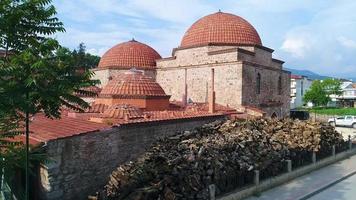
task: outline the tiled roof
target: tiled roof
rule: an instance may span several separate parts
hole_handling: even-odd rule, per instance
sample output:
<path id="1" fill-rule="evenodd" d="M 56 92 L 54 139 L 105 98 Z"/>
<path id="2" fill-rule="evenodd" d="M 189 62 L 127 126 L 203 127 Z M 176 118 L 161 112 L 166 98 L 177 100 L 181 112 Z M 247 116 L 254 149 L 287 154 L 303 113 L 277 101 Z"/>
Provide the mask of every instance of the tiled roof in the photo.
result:
<path id="1" fill-rule="evenodd" d="M 97 95 L 101 92 L 101 88 L 100 88 L 96 86 L 90 86 L 88 87 L 80 89 L 86 91 L 91 92 Z M 75 95 L 81 97 L 87 97 L 87 95 L 83 94 L 77 92 Z"/>
<path id="2" fill-rule="evenodd" d="M 91 104 L 89 109 L 88 112 L 91 113 L 102 113 L 110 106 L 103 104 L 98 104 L 94 103 L 92 104 Z"/>
<path id="3" fill-rule="evenodd" d="M 106 68 L 125 69 L 129 69 L 135 67 L 138 69 L 155 69 L 156 63 L 155 59 L 160 59 L 161 57 L 154 49 L 147 45 L 136 41 L 132 40 L 127 42 L 121 43 L 113 47 L 106 52 L 102 57 L 99 63 L 99 68 Z"/>
<path id="4" fill-rule="evenodd" d="M 238 16 L 229 13 L 217 12 L 218 13 L 211 14 L 204 17 L 195 22 L 187 31 L 183 37 L 181 44 L 182 48 L 186 47 L 212 44 L 216 43 L 220 44 L 253 45 L 262 45 L 261 40 L 257 32 L 253 26 L 248 22 L 244 19 Z"/>
<path id="5" fill-rule="evenodd" d="M 30 135 L 31 139 L 40 142 L 45 142 L 51 140 L 68 137 L 81 134 L 90 132 L 94 132 L 103 129 L 111 127 L 106 124 L 92 122 L 85 120 L 67 117 L 63 115 L 61 119 L 50 119 L 46 118 L 43 114 L 37 114 L 34 118 L 30 124 L 30 131 L 31 131 Z"/>
<path id="6" fill-rule="evenodd" d="M 31 132 L 30 135 L 30 143 L 33 145 L 37 145 L 43 142 L 89 133 L 109 129 L 113 126 L 128 124 L 144 123 L 149 122 L 156 122 L 173 120 L 201 118 L 230 115 L 239 118 L 246 118 L 245 114 L 241 113 L 235 112 L 231 108 L 219 105 L 216 105 L 217 111 L 218 112 L 212 113 L 207 112 L 206 103 L 190 105 L 190 108 L 185 109 L 179 105 L 179 102 L 175 102 L 172 105 L 173 110 L 159 111 L 146 111 L 144 112 L 132 106 L 126 105 L 117 105 L 106 109 L 104 113 L 77 113 L 78 115 L 70 115 L 73 117 L 69 117 L 63 113 L 61 119 L 48 119 L 42 114 L 37 114 L 31 122 L 30 127 Z M 89 121 L 90 118 L 103 119 L 101 123 L 93 122 L 96 120 Z M 17 137 L 15 141 L 24 141 L 24 136 Z M 105 119 L 109 119 L 113 123 L 106 123 Z M 193 105 L 199 107 L 198 109 L 192 109 Z M 89 115 L 91 116 L 81 116 L 79 115 Z M 68 114 L 74 114 L 69 112 L 68 112 Z"/>
<path id="7" fill-rule="evenodd" d="M 125 119 L 127 120 L 132 119 L 143 118 L 144 116 L 143 112 L 138 108 L 130 105 L 124 104 L 118 104 L 120 105 L 116 105 L 110 106 L 108 109 L 107 108 L 103 114 L 103 116 L 107 118 L 120 119 Z"/>
<path id="8" fill-rule="evenodd" d="M 302 79 L 303 77 L 304 76 L 298 75 L 296 75 L 292 74 L 291 77 L 291 79 Z"/>
<path id="9" fill-rule="evenodd" d="M 120 75 L 116 77 L 109 81 L 107 85 L 103 88 L 99 96 L 100 97 L 104 97 L 125 96 L 129 97 L 132 96 L 167 96 L 161 86 L 150 77 L 146 76 L 141 72 L 136 70 L 130 70 L 130 71 Z"/>

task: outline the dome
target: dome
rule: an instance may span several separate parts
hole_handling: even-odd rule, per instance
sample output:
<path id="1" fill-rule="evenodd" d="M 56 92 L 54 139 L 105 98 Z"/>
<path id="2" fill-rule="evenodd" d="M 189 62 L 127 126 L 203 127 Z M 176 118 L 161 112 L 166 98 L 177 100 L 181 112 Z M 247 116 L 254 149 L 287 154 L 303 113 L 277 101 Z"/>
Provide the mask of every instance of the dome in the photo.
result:
<path id="1" fill-rule="evenodd" d="M 127 42 L 121 43 L 113 47 L 106 52 L 102 57 L 99 63 L 98 68 L 104 69 L 106 68 L 121 69 L 129 69 L 133 67 L 144 70 L 151 69 L 155 69 L 156 63 L 155 59 L 160 59 L 161 57 L 154 49 L 147 45 L 140 42 L 133 40 Z"/>
<path id="2" fill-rule="evenodd" d="M 236 15 L 225 13 L 219 11 L 219 12 L 205 16 L 194 23 L 186 32 L 181 42 L 181 47 L 191 47 L 212 44 L 247 45 L 262 45 L 262 43 L 258 33 L 252 25 L 244 19 Z"/>
<path id="3" fill-rule="evenodd" d="M 139 109 L 136 107 L 126 104 L 121 104 L 117 105 L 114 105 L 109 107 L 103 114 L 103 116 L 107 118 L 124 119 L 132 119 L 143 118 L 144 116 L 143 112 Z"/>
<path id="4" fill-rule="evenodd" d="M 108 83 L 102 90 L 99 97 L 145 97 L 152 96 L 150 97 L 157 96 L 168 96 L 164 91 L 161 86 L 150 77 L 146 76 L 140 71 L 132 69 L 131 70 L 112 79 Z"/>

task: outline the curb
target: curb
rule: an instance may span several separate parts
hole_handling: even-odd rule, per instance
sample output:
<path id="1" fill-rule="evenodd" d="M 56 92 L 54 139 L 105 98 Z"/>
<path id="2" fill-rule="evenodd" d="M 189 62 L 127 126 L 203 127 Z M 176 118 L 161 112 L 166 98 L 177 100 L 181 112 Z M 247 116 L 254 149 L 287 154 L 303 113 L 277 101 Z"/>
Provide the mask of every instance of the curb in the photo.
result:
<path id="1" fill-rule="evenodd" d="M 316 195 L 333 186 L 354 175 L 356 174 L 356 171 L 354 171 L 350 173 L 325 185 L 314 191 L 305 195 L 300 198 L 297 199 L 299 200 L 306 200 Z"/>

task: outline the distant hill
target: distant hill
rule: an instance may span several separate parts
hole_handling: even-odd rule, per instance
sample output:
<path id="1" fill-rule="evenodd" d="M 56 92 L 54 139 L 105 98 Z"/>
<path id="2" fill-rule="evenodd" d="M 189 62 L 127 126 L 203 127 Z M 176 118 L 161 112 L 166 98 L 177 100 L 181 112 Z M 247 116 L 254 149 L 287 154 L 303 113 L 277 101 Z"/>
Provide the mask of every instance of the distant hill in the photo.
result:
<path id="1" fill-rule="evenodd" d="M 314 79 L 322 80 L 327 78 L 331 78 L 330 77 L 317 74 L 317 73 L 307 70 L 300 70 L 288 68 L 285 68 L 286 70 L 291 72 L 292 74 L 306 76 L 309 78 Z"/>

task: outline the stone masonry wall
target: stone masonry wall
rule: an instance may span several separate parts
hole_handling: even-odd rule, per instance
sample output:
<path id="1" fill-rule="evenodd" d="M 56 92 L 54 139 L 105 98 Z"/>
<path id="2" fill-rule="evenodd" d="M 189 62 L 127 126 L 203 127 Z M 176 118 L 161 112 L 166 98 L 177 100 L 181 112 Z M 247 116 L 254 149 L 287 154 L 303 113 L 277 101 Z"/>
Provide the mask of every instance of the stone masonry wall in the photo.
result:
<path id="1" fill-rule="evenodd" d="M 243 82 L 242 97 L 242 104 L 255 107 L 260 108 L 266 112 L 268 116 L 272 116 L 273 113 L 276 113 L 278 117 L 284 117 L 289 115 L 290 97 L 290 82 L 289 73 L 285 71 L 269 69 L 265 67 L 256 65 L 248 64 L 243 64 Z M 262 107 L 259 105 L 269 102 L 281 102 L 282 105 L 266 107 Z M 261 76 L 261 87 L 260 94 L 257 94 L 257 76 L 258 72 Z M 282 79 L 282 87 L 281 94 L 279 94 L 278 83 L 279 77 L 283 78 Z"/>
<path id="2" fill-rule="evenodd" d="M 100 80 L 101 84 L 100 83 L 99 87 L 104 87 L 108 82 L 110 77 L 114 77 L 129 71 L 129 70 L 111 69 L 95 69 L 94 71 L 93 69 L 94 75 L 92 79 L 96 80 Z M 155 70 L 144 70 L 144 75 L 146 75 L 155 79 L 156 74 Z"/>
<path id="3" fill-rule="evenodd" d="M 188 100 L 190 99 L 194 102 L 205 102 L 209 93 L 211 85 L 211 68 L 215 68 L 215 81 L 216 103 L 237 108 L 241 106 L 252 106 L 264 110 L 270 117 L 274 112 L 279 117 L 289 116 L 290 86 L 289 73 L 282 70 L 282 63 L 272 59 L 272 55 L 271 51 L 263 47 L 247 46 L 207 46 L 187 49 L 179 49 L 174 52 L 175 57 L 168 59 L 157 60 L 157 73 L 156 80 L 163 88 L 167 94 L 172 95 L 171 100 L 182 100 L 184 90 L 185 68 L 187 71 Z M 262 77 L 261 90 L 261 94 L 256 95 L 256 76 L 259 71 Z M 281 102 L 281 105 L 265 106 L 263 109 L 260 105 L 269 101 Z M 278 79 L 280 75 L 282 78 L 282 95 L 278 94 Z"/>
<path id="4" fill-rule="evenodd" d="M 214 64 L 182 68 L 162 69 L 157 69 L 157 82 L 160 84 L 167 94 L 172 95 L 170 100 L 176 100 L 181 101 L 184 93 L 185 75 L 185 69 L 187 69 L 187 99 L 196 102 L 207 102 L 209 93 L 211 89 L 211 68 L 215 68 L 215 84 L 214 84 L 216 95 L 216 103 L 223 105 L 227 105 L 231 107 L 239 107 L 241 104 L 241 86 L 242 78 L 241 63 L 233 62 L 234 63 Z"/>
<path id="5" fill-rule="evenodd" d="M 161 137 L 174 134 L 176 131 L 189 130 L 207 123 L 224 118 L 222 115 L 217 117 L 207 117 L 198 119 L 180 120 L 161 122 L 154 122 L 121 126 L 100 132 L 94 132 L 48 142 L 45 150 L 51 162 L 40 166 L 40 188 L 42 200 L 54 200 L 58 199 L 67 200 L 81 200 L 87 199 L 87 196 L 102 188 L 106 183 L 112 171 L 119 165 L 128 161 L 134 159 L 144 152 L 146 148 L 150 146 L 152 142 Z"/>

